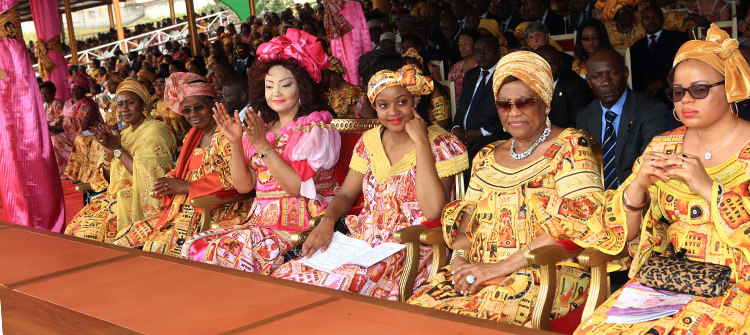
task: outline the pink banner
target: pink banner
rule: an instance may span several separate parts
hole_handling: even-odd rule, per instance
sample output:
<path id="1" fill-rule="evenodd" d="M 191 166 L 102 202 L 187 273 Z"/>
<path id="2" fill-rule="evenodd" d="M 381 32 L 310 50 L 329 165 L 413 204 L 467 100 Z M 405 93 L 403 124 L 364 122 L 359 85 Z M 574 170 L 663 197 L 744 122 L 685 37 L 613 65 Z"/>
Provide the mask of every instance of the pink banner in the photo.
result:
<path id="1" fill-rule="evenodd" d="M 61 33 L 61 16 L 58 5 L 58 1 L 52 0 L 31 0 L 30 2 L 37 38 L 43 41 L 47 41 Z M 62 52 L 48 50 L 47 55 L 52 61 L 56 65 L 56 69 L 44 80 L 52 81 L 57 88 L 56 97 L 64 101 L 71 98 L 70 87 L 68 83 L 69 73 L 67 63 Z"/>
<path id="2" fill-rule="evenodd" d="M 12 223 L 59 232 L 63 229 L 65 218 L 63 192 L 40 93 L 27 49 L 22 39 L 0 38 L 0 67 L 8 76 L 0 81 L 0 191 L 7 219 Z M 17 4 L 19 0 L 0 0 L 0 14 Z"/>

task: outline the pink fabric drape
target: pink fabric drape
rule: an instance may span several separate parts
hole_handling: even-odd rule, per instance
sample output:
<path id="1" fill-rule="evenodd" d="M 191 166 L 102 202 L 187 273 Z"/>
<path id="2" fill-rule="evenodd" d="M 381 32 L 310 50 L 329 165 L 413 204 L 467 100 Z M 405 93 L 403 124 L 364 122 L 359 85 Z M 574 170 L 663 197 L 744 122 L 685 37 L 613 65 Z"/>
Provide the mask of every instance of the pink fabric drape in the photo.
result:
<path id="1" fill-rule="evenodd" d="M 343 8 L 341 12 L 346 19 L 352 26 L 352 30 L 341 38 L 337 38 L 330 41 L 333 56 L 340 59 L 347 72 L 343 77 L 348 82 L 354 85 L 359 85 L 358 73 L 357 69 L 359 57 L 372 50 L 372 45 L 368 29 L 363 10 L 359 2 L 343 1 Z"/>
<path id="2" fill-rule="evenodd" d="M 59 232 L 63 229 L 65 217 L 62 188 L 41 97 L 28 52 L 23 40 L 0 38 L 0 66 L 8 76 L 0 81 L 0 190 L 6 217 L 11 223 Z M 17 4 L 19 0 L 0 0 L 0 13 Z"/>
<path id="3" fill-rule="evenodd" d="M 47 41 L 61 33 L 61 17 L 57 1 L 53 0 L 31 0 L 30 2 L 37 38 L 43 41 Z M 62 52 L 48 50 L 47 55 L 52 61 L 56 65 L 56 69 L 44 80 L 52 81 L 55 85 L 57 89 L 55 97 L 63 101 L 72 98 L 68 82 L 69 73 L 66 61 Z"/>

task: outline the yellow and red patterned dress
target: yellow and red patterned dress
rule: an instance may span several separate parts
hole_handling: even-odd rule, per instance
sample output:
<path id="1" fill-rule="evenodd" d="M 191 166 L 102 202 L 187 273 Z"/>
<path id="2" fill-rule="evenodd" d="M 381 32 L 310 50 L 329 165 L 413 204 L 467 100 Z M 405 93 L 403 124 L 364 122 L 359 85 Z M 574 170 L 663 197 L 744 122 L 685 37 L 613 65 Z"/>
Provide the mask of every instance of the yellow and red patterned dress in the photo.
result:
<path id="1" fill-rule="evenodd" d="M 101 119 L 95 102 L 88 97 L 85 97 L 73 103 L 72 98 L 66 101 L 61 115 L 63 132 L 52 136 L 52 142 L 55 149 L 59 172 L 64 175 L 73 147 L 74 139 L 83 131 L 91 127 L 100 123 Z"/>
<path id="2" fill-rule="evenodd" d="M 330 123 L 333 117 L 326 111 L 319 111 L 299 118 L 285 127 L 280 129 L 278 135 L 267 131 L 266 138 L 274 149 L 300 175 L 302 182 L 299 197 L 289 195 L 274 178 L 254 147 L 243 137 L 246 163 L 254 170 L 257 177 L 255 197 L 247 219 L 240 225 L 206 231 L 194 236 L 184 244 L 181 256 L 192 260 L 267 275 L 284 262 L 283 254 L 291 248 L 291 234 L 296 231 L 309 228 L 309 220 L 323 212 L 330 201 L 339 189 L 339 184 L 333 179 L 333 168 L 338 160 L 340 149 L 340 134 Z"/>
<path id="3" fill-rule="evenodd" d="M 418 205 L 416 187 L 416 152 L 412 151 L 404 156 L 400 161 L 390 164 L 381 141 L 382 126 L 366 132 L 355 147 L 349 169 L 364 174 L 363 191 L 365 205 L 360 215 L 346 217 L 346 223 L 349 228 L 348 237 L 364 240 L 374 247 L 384 242 L 394 242 L 393 237 L 394 233 L 403 228 L 413 225 L 418 225 L 427 220 Z M 399 281 L 404 268 L 405 251 L 403 250 L 368 268 L 351 264 L 343 265 L 329 272 L 322 271 L 303 265 L 299 259 L 288 262 L 277 269 L 272 275 L 274 277 L 392 300 L 399 300 Z M 449 134 L 437 126 L 430 126 L 428 133 L 439 178 L 447 177 L 463 172 L 468 166 L 468 160 L 465 148 L 455 136 Z M 428 266 L 432 258 L 432 248 L 421 246 L 420 253 L 419 270 L 415 283 L 415 287 L 425 281 L 429 272 Z"/>
<path id="4" fill-rule="evenodd" d="M 732 270 L 729 288 L 723 296 L 713 298 L 695 297 L 676 314 L 652 321 L 628 324 L 607 324 L 605 314 L 620 295 L 621 290 L 616 292 L 576 329 L 577 334 L 750 334 L 750 236 L 750 141 L 737 155 L 714 167 L 706 168 L 706 172 L 713 179 L 712 198 L 707 200 L 693 192 L 681 177 L 657 182 L 649 188 L 651 203 L 645 213 L 639 237 L 629 243 L 629 251 L 634 260 L 630 269 L 631 283 L 637 283 L 639 269 L 651 257 L 658 257 L 667 250 L 670 244 L 677 250 L 685 250 L 687 259 L 729 266 Z M 605 193 L 606 209 L 600 220 L 610 225 L 599 229 L 609 235 L 592 239 L 592 245 L 608 253 L 617 253 L 625 247 L 624 238 L 627 234 L 626 215 L 622 203 L 622 192 L 635 177 L 643 159 L 639 158 L 634 165 L 633 173 L 619 188 Z M 644 152 L 681 153 L 683 139 L 687 128 L 684 126 L 655 137 Z M 595 244 L 594 241 L 615 241 L 606 245 Z"/>
<path id="5" fill-rule="evenodd" d="M 472 244 L 467 256 L 472 263 L 497 263 L 515 253 L 542 234 L 547 234 L 556 239 L 563 238 L 557 232 L 558 227 L 572 224 L 596 214 L 599 207 L 596 201 L 589 200 L 590 194 L 603 191 L 598 162 L 585 137 L 578 131 L 571 128 L 564 130 L 540 158 L 520 168 L 510 170 L 495 161 L 495 149 L 504 142 L 493 143 L 482 149 L 474 159 L 470 183 L 464 200 L 456 200 L 447 205 L 443 211 L 442 220 L 445 239 L 452 247 L 462 215 L 473 215 L 465 233 Z M 440 270 L 426 285 L 419 288 L 407 303 L 503 323 L 528 326 L 538 301 L 540 276 L 539 269 L 532 267 L 522 268 L 509 275 L 502 284 L 486 286 L 475 295 L 463 295 L 455 291 L 449 266 Z M 572 264 L 559 268 L 552 317 L 558 318 L 583 305 L 587 297 L 590 275 Z M 565 202 L 571 210 L 552 218 L 545 212 L 561 201 Z"/>
<path id="6" fill-rule="evenodd" d="M 43 104 L 45 109 L 46 117 L 48 125 L 52 125 L 59 120 L 63 113 L 63 108 L 64 104 L 62 100 L 58 99 L 54 99 L 51 103 L 44 102 Z"/>
<path id="7" fill-rule="evenodd" d="M 328 104 L 336 114 L 338 118 L 357 118 L 355 111 L 355 106 L 364 94 L 362 88 L 352 85 L 347 85 L 339 94 L 335 94 L 332 90 L 328 90 L 325 94 Z"/>

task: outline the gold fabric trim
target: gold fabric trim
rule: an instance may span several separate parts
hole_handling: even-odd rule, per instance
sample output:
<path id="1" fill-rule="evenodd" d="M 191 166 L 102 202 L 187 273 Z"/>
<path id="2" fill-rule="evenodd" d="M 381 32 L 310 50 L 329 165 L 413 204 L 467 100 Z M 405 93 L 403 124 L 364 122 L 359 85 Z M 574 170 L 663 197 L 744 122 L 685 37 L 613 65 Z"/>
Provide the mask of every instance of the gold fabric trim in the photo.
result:
<path id="1" fill-rule="evenodd" d="M 55 51 L 62 52 L 61 36 L 58 35 L 46 41 L 38 40 L 35 44 L 35 48 L 34 52 L 38 60 L 38 71 L 42 78 L 46 78 L 56 69 L 56 65 L 52 61 L 47 55 L 47 51 Z"/>

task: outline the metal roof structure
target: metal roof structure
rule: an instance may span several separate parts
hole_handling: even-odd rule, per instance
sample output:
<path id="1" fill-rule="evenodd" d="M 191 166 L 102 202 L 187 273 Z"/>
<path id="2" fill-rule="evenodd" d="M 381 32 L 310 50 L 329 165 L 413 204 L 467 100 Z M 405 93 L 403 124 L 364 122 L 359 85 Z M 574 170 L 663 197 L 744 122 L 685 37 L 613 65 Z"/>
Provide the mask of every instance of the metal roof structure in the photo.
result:
<path id="1" fill-rule="evenodd" d="M 73 12 L 94 7 L 105 5 L 112 4 L 112 0 L 70 0 L 71 10 Z M 30 5 L 30 1 L 19 1 L 18 4 L 20 13 L 21 21 L 23 22 L 32 20 L 32 15 Z M 64 15 L 65 11 L 64 0 L 58 0 L 58 5 L 61 15 Z"/>

